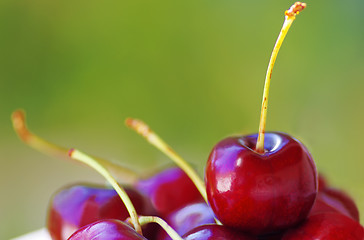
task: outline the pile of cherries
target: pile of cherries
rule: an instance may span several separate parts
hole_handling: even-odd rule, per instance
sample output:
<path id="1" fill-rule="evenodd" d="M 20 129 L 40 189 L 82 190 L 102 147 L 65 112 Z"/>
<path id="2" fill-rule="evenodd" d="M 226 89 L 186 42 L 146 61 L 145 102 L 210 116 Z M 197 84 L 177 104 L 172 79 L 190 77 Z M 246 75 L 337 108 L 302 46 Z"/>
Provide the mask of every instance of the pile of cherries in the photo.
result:
<path id="1" fill-rule="evenodd" d="M 127 192 L 139 215 L 157 215 L 161 217 L 185 239 L 191 240 L 224 239 L 240 239 L 244 240 L 257 239 L 324 239 L 328 240 L 337 239 L 351 239 L 360 240 L 364 239 L 364 229 L 359 223 L 359 213 L 354 201 L 342 191 L 329 187 L 321 177 L 318 193 L 315 182 L 312 186 L 312 193 L 306 194 L 301 188 L 285 193 L 288 185 L 295 186 L 297 183 L 293 177 L 297 172 L 291 173 L 292 165 L 279 164 L 283 170 L 278 173 L 263 173 L 259 171 L 248 169 L 251 173 L 249 179 L 234 180 L 228 191 L 214 193 L 212 209 L 207 205 L 190 179 L 180 168 L 172 168 L 164 170 L 150 178 L 138 181 L 135 186 L 128 188 Z M 54 196 L 50 204 L 47 226 L 53 240 L 78 239 L 136 239 L 163 240 L 172 239 L 160 228 L 154 224 L 148 224 L 143 229 L 144 237 L 136 233 L 134 229 L 121 222 L 128 218 L 128 213 L 122 201 L 114 190 L 99 186 L 75 185 L 63 189 Z M 236 166 L 232 172 L 219 168 L 217 172 L 224 171 L 228 175 L 238 173 Z M 240 149 L 231 151 L 239 151 L 242 157 L 244 151 L 252 151 L 241 145 Z M 216 179 L 206 178 L 206 182 L 210 187 Z M 216 225 L 214 217 L 214 212 L 223 225 Z M 314 169 L 309 179 L 316 181 L 316 173 Z M 300 158 L 295 165 L 301 166 L 304 158 Z M 290 152 L 286 150 L 287 158 L 294 158 Z M 241 191 L 236 191 L 240 181 L 242 182 Z M 275 179 L 295 182 L 286 184 Z M 277 151 L 283 151 L 289 146 L 285 145 Z M 253 158 L 251 162 L 262 161 L 261 159 Z M 237 201 L 246 204 L 238 207 Z M 241 197 L 244 191 L 249 195 Z M 291 143 L 295 144 L 296 140 L 290 139 Z M 306 185 L 301 181 L 298 186 Z M 237 194 L 231 197 L 226 194 Z M 231 159 L 236 162 L 240 159 Z M 215 186 L 216 192 L 219 187 Z M 234 149 L 234 145 L 229 146 Z"/>
<path id="2" fill-rule="evenodd" d="M 47 224 L 48 230 L 53 240 L 77 240 L 81 239 L 104 240 L 139 240 L 143 239 L 156 240 L 214 240 L 290 240 L 294 239 L 313 240 L 364 240 L 364 229 L 359 222 L 359 212 L 353 200 L 342 191 L 331 187 L 317 171 L 312 157 L 304 145 L 296 139 L 284 133 L 278 132 L 265 132 L 265 117 L 267 106 L 267 93 L 263 98 L 261 123 L 259 133 L 254 135 L 228 137 L 217 144 L 211 152 L 206 165 L 204 182 L 199 180 L 195 172 L 167 145 L 141 121 L 129 119 L 126 124 L 135 130 L 173 159 L 179 167 L 165 169 L 150 177 L 143 178 L 134 176 L 130 182 L 123 186 L 128 198 L 113 189 L 105 186 L 92 186 L 85 184 L 66 187 L 55 194 L 50 203 Z M 67 155 L 67 151 L 44 140 L 31 133 L 26 127 L 23 111 L 16 111 L 13 115 L 14 126 L 21 139 L 38 150 L 54 155 Z M 297 1 L 286 13 L 286 21 L 277 42 L 270 66 L 273 67 L 276 55 L 286 33 L 295 17 L 306 5 Z M 103 160 L 96 161 L 108 171 L 123 169 Z M 68 154 L 73 160 L 79 160 L 71 150 Z M 133 219 L 133 210 L 129 209 L 130 205 L 135 209 L 137 218 Z M 272 70 L 268 67 L 267 78 L 269 82 Z M 135 222 L 143 226 L 141 230 L 134 226 Z"/>

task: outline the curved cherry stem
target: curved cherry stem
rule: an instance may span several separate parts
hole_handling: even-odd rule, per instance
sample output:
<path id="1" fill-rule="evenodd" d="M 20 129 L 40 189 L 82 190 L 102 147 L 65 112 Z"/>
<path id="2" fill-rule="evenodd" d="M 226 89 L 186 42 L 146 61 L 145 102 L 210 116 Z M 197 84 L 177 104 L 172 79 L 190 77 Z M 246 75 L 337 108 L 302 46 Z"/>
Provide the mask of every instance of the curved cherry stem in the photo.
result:
<path id="1" fill-rule="evenodd" d="M 170 226 L 169 226 L 167 222 L 160 218 L 155 216 L 139 216 L 139 221 L 142 226 L 149 223 L 156 223 L 163 228 L 170 237 L 174 240 L 183 240 L 181 236 Z M 131 222 L 131 219 L 129 218 L 125 221 L 130 222 Z"/>
<path id="2" fill-rule="evenodd" d="M 131 218 L 131 221 L 135 229 L 138 233 L 142 234 L 141 225 L 140 227 L 139 219 L 133 204 L 132 203 L 129 197 L 123 188 L 119 185 L 115 179 L 105 167 L 97 160 L 85 154 L 78 150 L 74 149 L 70 149 L 68 153 L 69 157 L 73 159 L 83 163 L 97 171 L 100 174 L 108 181 L 118 194 L 121 199 L 125 205 L 128 211 Z"/>
<path id="3" fill-rule="evenodd" d="M 36 135 L 29 130 L 26 123 L 25 112 L 22 110 L 18 110 L 13 112 L 11 117 L 14 129 L 17 134 L 22 141 L 31 147 L 37 150 L 42 153 L 50 156 L 67 160 L 71 160 L 68 156 L 68 149 L 58 146 L 57 145 L 47 141 Z M 138 179 L 138 174 L 131 170 L 103 159 L 94 157 L 99 162 L 104 166 L 118 178 L 119 182 L 126 184 L 131 184 L 135 183 Z"/>
<path id="4" fill-rule="evenodd" d="M 145 138 L 150 144 L 154 146 L 166 155 L 176 163 L 189 177 L 193 182 L 206 202 L 207 202 L 207 198 L 205 184 L 195 170 L 181 157 L 165 142 L 154 132 L 149 128 L 149 126 L 140 120 L 136 119 L 128 118 L 125 122 L 128 127 L 129 127 Z"/>
<path id="5" fill-rule="evenodd" d="M 262 103 L 261 112 L 258 138 L 255 150 L 259 153 L 264 153 L 264 137 L 266 125 L 268 99 L 270 84 L 271 77 L 274 65 L 280 48 L 289 29 L 291 25 L 295 19 L 296 15 L 306 7 L 305 3 L 297 2 L 289 8 L 285 13 L 285 20 L 279 35 L 276 42 L 272 53 L 270 59 L 266 75 Z"/>

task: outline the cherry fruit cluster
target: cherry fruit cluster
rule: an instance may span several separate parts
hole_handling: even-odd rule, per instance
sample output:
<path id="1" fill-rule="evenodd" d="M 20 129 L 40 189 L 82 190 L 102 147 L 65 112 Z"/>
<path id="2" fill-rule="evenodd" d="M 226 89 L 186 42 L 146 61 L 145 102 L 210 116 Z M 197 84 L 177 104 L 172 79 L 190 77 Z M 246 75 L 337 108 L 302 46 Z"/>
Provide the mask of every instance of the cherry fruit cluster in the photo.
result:
<path id="1" fill-rule="evenodd" d="M 88 165 L 103 175 L 113 188 L 83 184 L 66 187 L 55 194 L 50 203 L 47 224 L 47 228 L 53 240 L 146 240 L 214 240 L 291 240 L 295 239 L 312 240 L 364 240 L 364 229 L 359 222 L 359 213 L 354 201 L 342 191 L 329 186 L 324 178 L 318 174 L 314 160 L 307 149 L 301 142 L 285 133 L 277 132 L 265 132 L 267 106 L 269 85 L 273 67 L 278 51 L 289 28 L 298 13 L 306 7 L 305 3 L 296 2 L 285 14 L 286 19 L 273 51 L 267 73 L 263 98 L 259 133 L 245 136 L 233 136 L 220 141 L 211 152 L 206 165 L 204 182 L 198 175 L 181 157 L 143 122 L 135 119 L 127 119 L 126 124 L 144 137 L 152 144 L 172 159 L 178 167 L 165 169 L 149 177 L 142 177 L 130 170 L 102 159 L 89 156 L 76 149 L 67 150 L 46 141 L 29 131 L 26 126 L 24 112 L 15 111 L 12 116 L 14 128 L 24 142 L 44 153 L 70 158 Z"/>

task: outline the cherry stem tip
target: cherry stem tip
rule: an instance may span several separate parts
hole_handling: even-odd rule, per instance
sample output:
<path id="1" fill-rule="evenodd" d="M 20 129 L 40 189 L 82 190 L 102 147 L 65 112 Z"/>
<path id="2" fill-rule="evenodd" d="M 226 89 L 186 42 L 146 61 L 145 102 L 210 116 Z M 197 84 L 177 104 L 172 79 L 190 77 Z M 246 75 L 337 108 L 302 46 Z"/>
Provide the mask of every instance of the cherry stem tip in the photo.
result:
<path id="1" fill-rule="evenodd" d="M 29 138 L 30 134 L 29 131 L 26 126 L 25 118 L 25 114 L 24 110 L 20 109 L 15 111 L 14 111 L 11 116 L 12 123 L 15 130 L 18 134 L 19 137 L 25 142 L 27 142 Z"/>
<path id="2" fill-rule="evenodd" d="M 299 14 L 299 12 L 303 11 L 306 8 L 307 4 L 305 3 L 299 2 L 295 2 L 285 13 L 286 16 L 289 17 L 294 17 Z"/>
<path id="3" fill-rule="evenodd" d="M 26 121 L 26 116 L 25 111 L 20 109 L 13 112 L 11 118 L 13 125 L 15 131 L 20 139 L 26 144 L 42 153 L 50 156 L 59 158 L 69 160 L 73 153 L 73 149 L 69 150 L 66 148 L 61 147 L 42 138 L 33 133 L 28 129 Z M 125 167 L 100 158 L 96 159 L 101 163 L 118 178 L 119 181 L 128 184 L 134 184 L 139 178 L 138 174 L 134 171 Z"/>
<path id="4" fill-rule="evenodd" d="M 68 150 L 68 156 L 71 157 L 72 157 L 73 154 L 75 150 L 76 149 L 72 148 Z"/>
<path id="5" fill-rule="evenodd" d="M 146 124 L 142 121 L 138 119 L 131 118 L 127 118 L 125 121 L 125 124 L 129 127 L 133 129 L 142 136 L 147 138 L 152 132 L 148 125 Z"/>

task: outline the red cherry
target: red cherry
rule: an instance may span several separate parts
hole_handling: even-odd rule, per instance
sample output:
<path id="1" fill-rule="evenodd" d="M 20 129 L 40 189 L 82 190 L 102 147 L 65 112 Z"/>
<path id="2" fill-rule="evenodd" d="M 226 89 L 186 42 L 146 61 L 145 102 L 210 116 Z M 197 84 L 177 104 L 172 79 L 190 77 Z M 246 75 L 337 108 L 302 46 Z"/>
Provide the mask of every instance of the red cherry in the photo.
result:
<path id="1" fill-rule="evenodd" d="M 140 180 L 136 183 L 135 188 L 148 197 L 151 201 L 154 207 L 160 215 L 164 216 L 175 210 L 176 210 L 190 203 L 204 200 L 194 184 L 184 171 L 179 168 L 169 168 L 149 178 L 144 180 Z"/>
<path id="2" fill-rule="evenodd" d="M 195 228 L 183 236 L 183 240 L 255 240 L 257 239 L 253 237 L 246 234 L 227 227 L 225 226 L 213 224 L 209 224 L 207 225 L 202 225 L 198 227 Z"/>
<path id="3" fill-rule="evenodd" d="M 326 188 L 318 192 L 317 199 L 315 204 L 310 214 L 312 215 L 323 212 L 332 212 L 330 211 L 338 212 L 347 216 L 353 219 L 359 223 L 359 212 L 357 207 L 354 201 L 344 192 L 340 190 L 332 188 Z"/>
<path id="4" fill-rule="evenodd" d="M 173 212 L 166 216 L 164 220 L 180 235 L 182 235 L 195 228 L 201 225 L 215 223 L 214 215 L 210 207 L 206 203 L 201 202 L 195 203 L 188 205 Z M 171 238 L 167 235 L 165 231 L 161 231 L 159 235 L 158 239 L 171 240 Z"/>
<path id="5" fill-rule="evenodd" d="M 118 220 L 114 220 L 108 219 L 110 220 L 101 220 L 97 222 L 92 223 L 83 227 L 78 230 L 67 239 L 69 240 L 147 240 L 146 238 L 140 235 L 132 228 L 123 222 Z"/>
<path id="6" fill-rule="evenodd" d="M 323 213 L 332 212 L 342 214 L 344 213 L 341 212 L 337 209 L 331 206 L 324 201 L 318 197 L 317 198 L 311 211 L 309 215 L 310 216 Z"/>
<path id="7" fill-rule="evenodd" d="M 285 20 L 273 50 L 269 63 L 266 75 L 263 94 L 259 129 L 259 133 L 255 135 L 228 138 L 218 143 L 211 152 L 207 163 L 205 175 L 206 189 L 208 201 L 218 219 L 225 225 L 236 228 L 257 235 L 278 232 L 298 224 L 306 218 L 312 207 L 317 194 L 317 173 L 315 165 L 307 149 L 297 140 L 285 134 L 273 132 L 265 134 L 266 125 L 269 89 L 274 64 L 280 48 L 285 37 L 297 14 L 306 8 L 306 3 L 296 2 L 285 13 Z"/>
<path id="8" fill-rule="evenodd" d="M 359 223 L 348 217 L 338 213 L 323 213 L 310 216 L 305 222 L 296 228 L 290 230 L 285 233 L 282 240 L 298 240 L 296 239 L 305 240 L 364 240 L 364 229 Z"/>
<path id="9" fill-rule="evenodd" d="M 304 220 L 311 210 L 317 194 L 317 174 L 315 165 L 311 156 L 308 151 L 300 142 L 284 133 L 271 132 L 266 134 L 265 152 L 261 154 L 254 151 L 257 135 L 253 135 L 238 137 L 231 137 L 221 141 L 213 149 L 207 163 L 205 175 L 206 189 L 209 203 L 218 219 L 226 226 L 238 228 L 244 231 L 258 235 L 282 230 L 296 225 Z"/>
<path id="10" fill-rule="evenodd" d="M 49 213 L 47 222 L 47 226 L 53 240 L 62 240 L 66 239 L 75 231 L 81 227 L 102 219 L 115 219 L 124 220 L 129 217 L 129 215 L 124 204 L 114 189 L 108 189 L 98 186 L 93 186 L 75 185 L 62 190 L 55 195 L 51 201 L 49 208 Z M 151 206 L 150 202 L 142 195 L 135 190 L 131 189 L 126 190 L 138 213 L 145 215 L 151 215 L 155 214 L 155 210 Z M 147 228 L 145 232 L 149 237 L 154 234 L 150 227 L 146 226 Z"/>

